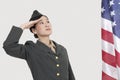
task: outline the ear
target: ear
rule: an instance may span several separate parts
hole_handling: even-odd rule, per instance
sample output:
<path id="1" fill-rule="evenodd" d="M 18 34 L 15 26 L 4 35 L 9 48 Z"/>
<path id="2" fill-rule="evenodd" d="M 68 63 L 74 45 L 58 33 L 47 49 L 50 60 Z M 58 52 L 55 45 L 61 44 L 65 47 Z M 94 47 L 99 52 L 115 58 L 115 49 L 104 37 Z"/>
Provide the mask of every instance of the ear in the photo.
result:
<path id="1" fill-rule="evenodd" d="M 32 28 L 32 32 L 35 34 L 37 34 L 36 29 L 34 28 Z"/>

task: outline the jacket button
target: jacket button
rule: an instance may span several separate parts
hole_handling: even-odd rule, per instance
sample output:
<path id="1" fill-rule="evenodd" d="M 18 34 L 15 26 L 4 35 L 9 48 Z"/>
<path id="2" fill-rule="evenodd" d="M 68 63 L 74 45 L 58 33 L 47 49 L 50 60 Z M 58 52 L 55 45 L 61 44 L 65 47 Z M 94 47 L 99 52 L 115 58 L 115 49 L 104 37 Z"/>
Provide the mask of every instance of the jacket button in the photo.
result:
<path id="1" fill-rule="evenodd" d="M 60 73 L 57 73 L 57 76 L 60 76 Z"/>
<path id="2" fill-rule="evenodd" d="M 55 65 L 58 67 L 61 65 L 57 64 Z"/>
<path id="3" fill-rule="evenodd" d="M 56 59 L 58 59 L 58 56 L 56 56 Z"/>

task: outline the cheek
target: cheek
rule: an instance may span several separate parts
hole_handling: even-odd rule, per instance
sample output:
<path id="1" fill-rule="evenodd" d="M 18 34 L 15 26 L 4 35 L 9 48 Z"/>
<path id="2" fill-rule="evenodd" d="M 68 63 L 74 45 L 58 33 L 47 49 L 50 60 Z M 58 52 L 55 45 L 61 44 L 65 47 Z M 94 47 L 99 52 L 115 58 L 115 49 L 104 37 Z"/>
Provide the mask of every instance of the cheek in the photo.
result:
<path id="1" fill-rule="evenodd" d="M 36 26 L 36 30 L 37 32 L 41 30 L 41 27 L 40 26 Z"/>
<path id="2" fill-rule="evenodd" d="M 38 34 L 43 34 L 44 33 L 44 29 L 40 26 L 38 26 L 37 25 L 36 30 Z"/>
<path id="3" fill-rule="evenodd" d="M 38 29 L 42 29 L 41 28 L 40 26 L 36 26 L 37 31 Z"/>

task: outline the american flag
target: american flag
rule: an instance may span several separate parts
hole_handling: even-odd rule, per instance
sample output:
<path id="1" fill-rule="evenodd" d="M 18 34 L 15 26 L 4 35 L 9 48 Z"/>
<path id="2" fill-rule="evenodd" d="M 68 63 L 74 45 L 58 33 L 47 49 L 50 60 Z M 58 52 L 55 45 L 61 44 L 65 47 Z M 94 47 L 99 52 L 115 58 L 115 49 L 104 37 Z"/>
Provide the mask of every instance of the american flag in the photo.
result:
<path id="1" fill-rule="evenodd" d="M 101 13 L 102 21 L 101 19 L 102 25 L 101 31 L 102 41 L 102 80 L 120 80 L 120 0 L 102 0 Z"/>

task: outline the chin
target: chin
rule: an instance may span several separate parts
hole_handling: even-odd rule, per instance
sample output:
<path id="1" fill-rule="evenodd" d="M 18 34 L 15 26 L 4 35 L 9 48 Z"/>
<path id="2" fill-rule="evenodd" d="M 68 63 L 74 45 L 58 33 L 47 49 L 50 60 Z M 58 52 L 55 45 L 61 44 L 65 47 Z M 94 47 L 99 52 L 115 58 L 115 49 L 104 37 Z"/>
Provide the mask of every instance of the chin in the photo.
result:
<path id="1" fill-rule="evenodd" d="M 45 34 L 45 36 L 49 36 L 53 33 L 47 33 L 49 34 Z"/>
<path id="2" fill-rule="evenodd" d="M 43 36 L 49 36 L 53 33 L 51 32 L 46 32 L 39 35 Z"/>
<path id="3" fill-rule="evenodd" d="M 53 33 L 51 32 L 45 34 L 50 35 Z"/>

